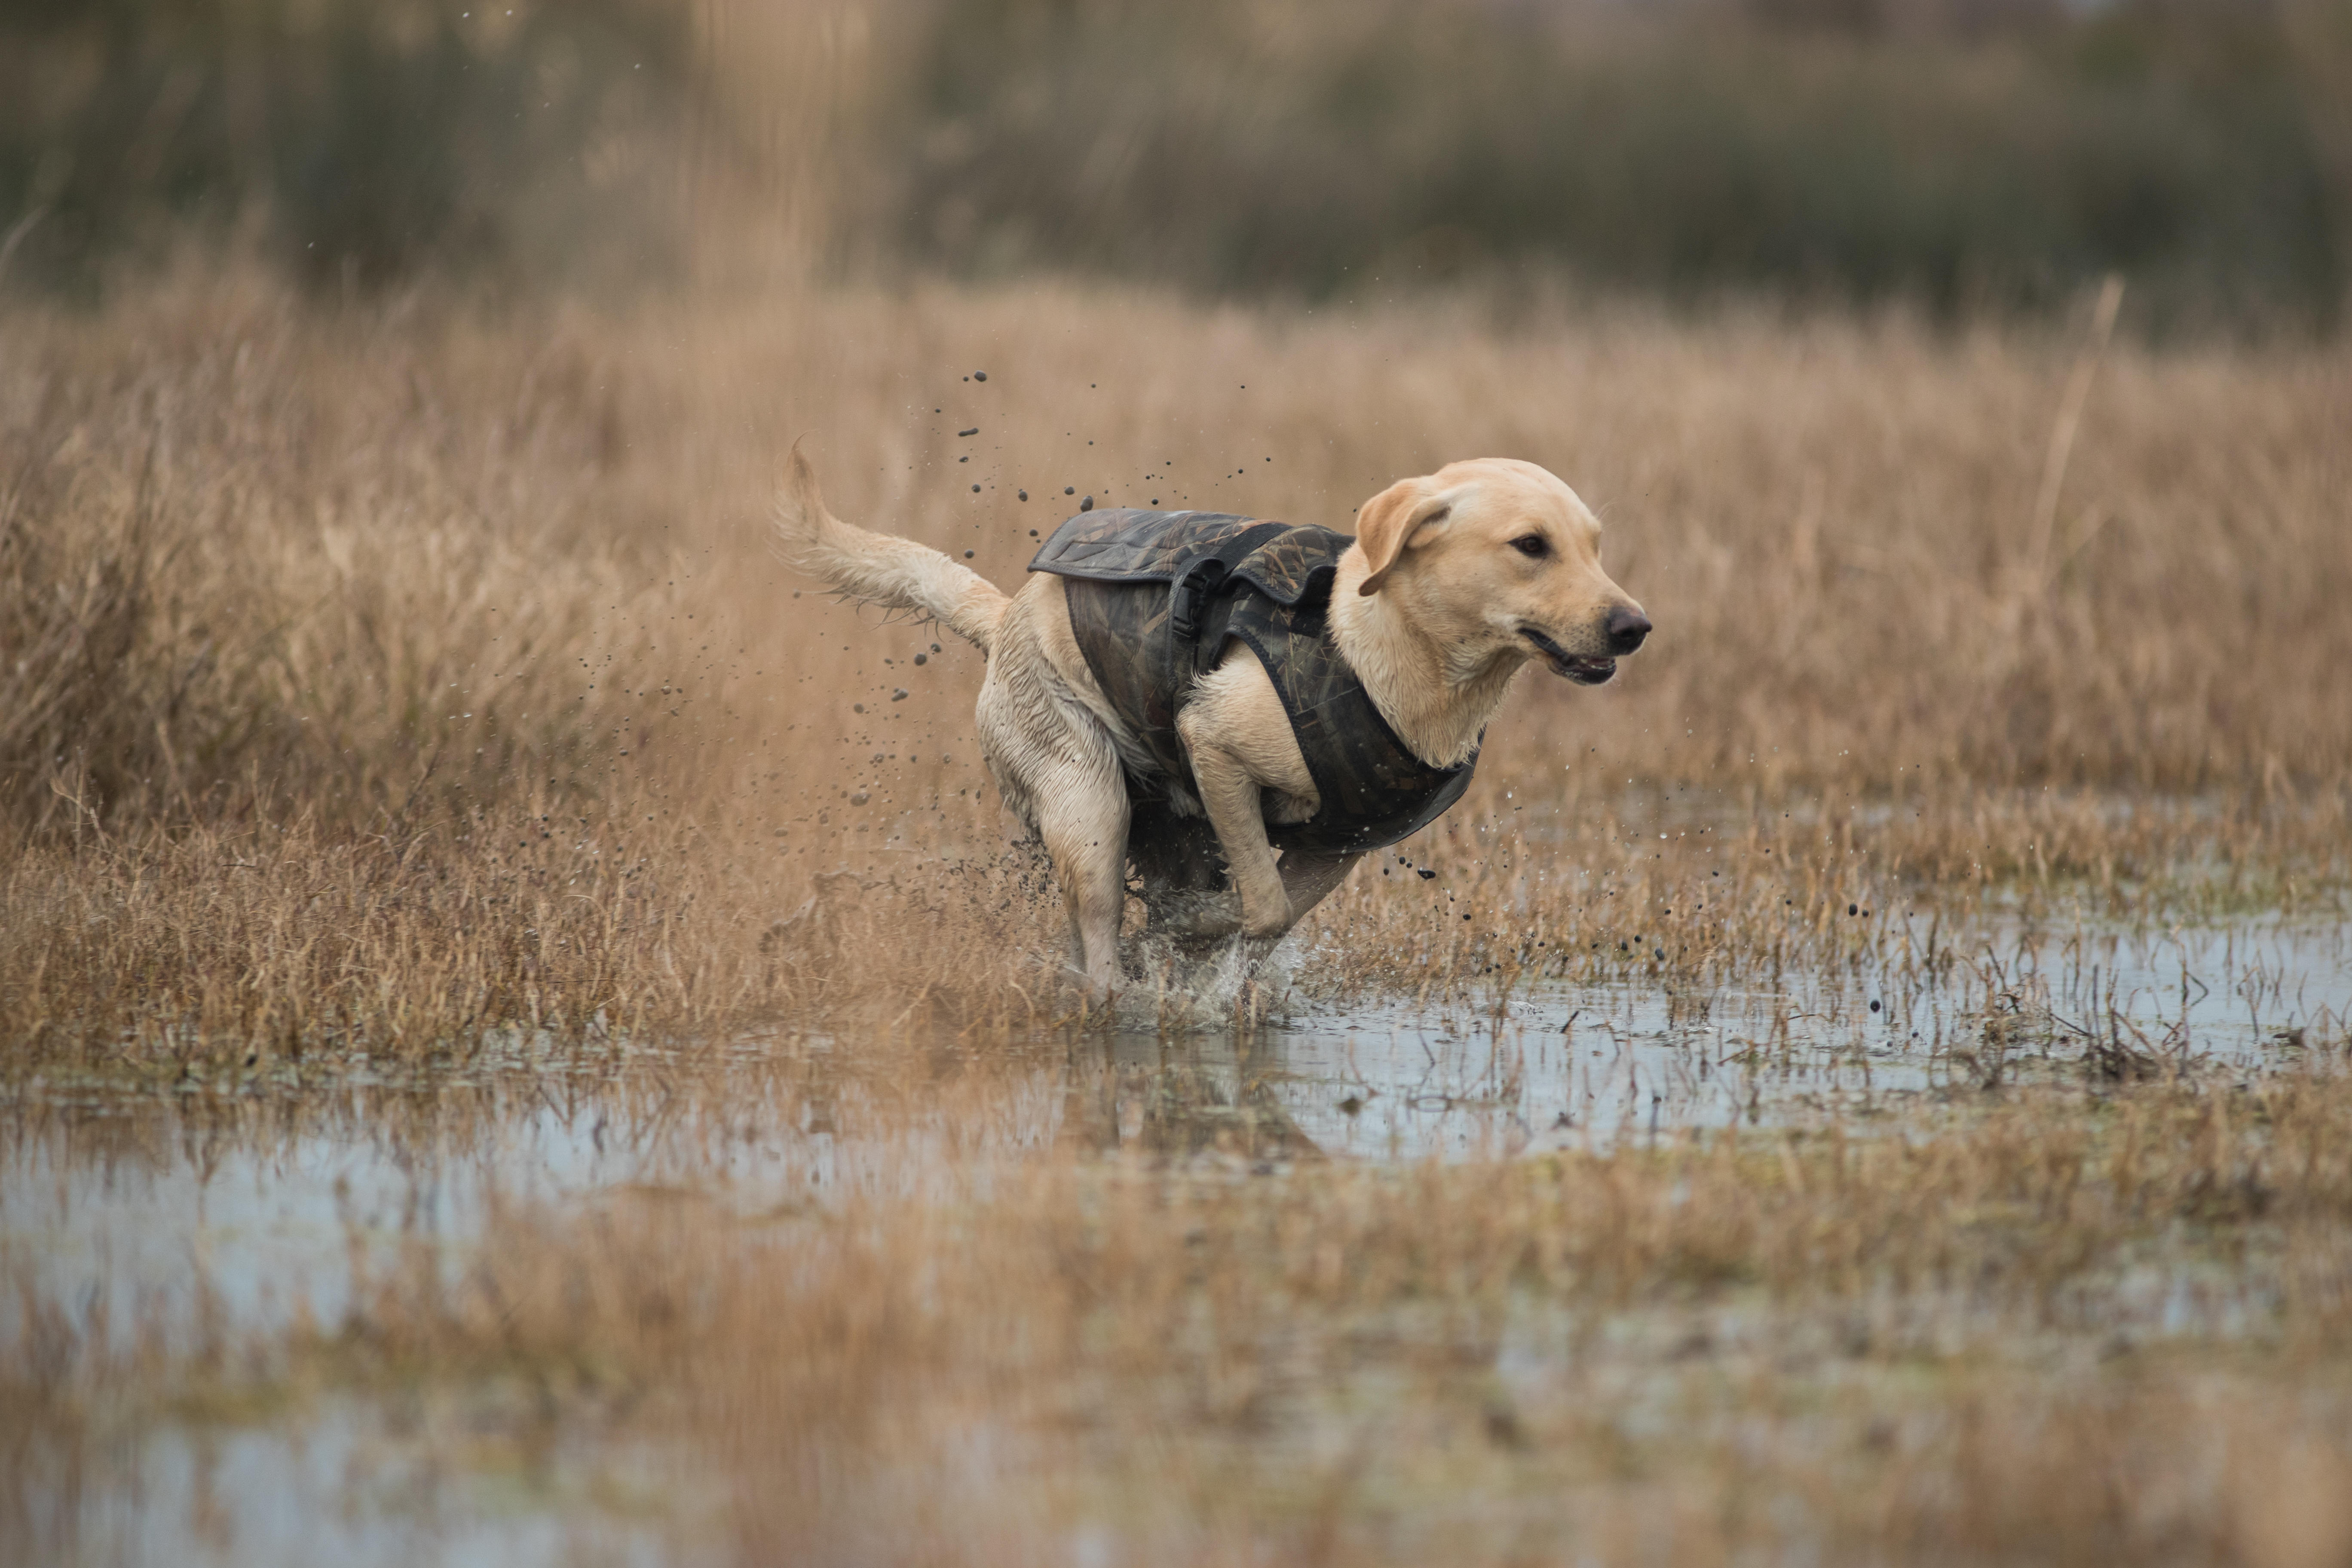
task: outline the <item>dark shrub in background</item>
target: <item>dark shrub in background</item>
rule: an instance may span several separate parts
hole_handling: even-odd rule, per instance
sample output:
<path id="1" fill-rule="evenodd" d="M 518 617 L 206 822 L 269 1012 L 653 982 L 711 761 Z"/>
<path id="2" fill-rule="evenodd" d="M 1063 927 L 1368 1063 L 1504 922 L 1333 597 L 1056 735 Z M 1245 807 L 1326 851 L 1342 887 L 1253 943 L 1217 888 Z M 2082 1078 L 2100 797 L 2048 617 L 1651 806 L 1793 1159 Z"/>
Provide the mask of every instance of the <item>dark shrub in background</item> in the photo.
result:
<path id="1" fill-rule="evenodd" d="M 2261 2 L 2079 6 L 1757 0 L 1748 5 L 1402 5 L 1203 0 L 1181 7 L 1127 0 L 941 0 L 907 121 L 896 210 L 905 245 L 938 264 L 984 274 L 1043 264 L 1107 269 L 1202 288 L 1347 295 L 1478 268 L 1552 266 L 1591 280 L 1683 293 L 1734 288 L 1861 299 L 1906 294 L 1941 310 L 2049 304 L 2111 268 L 2129 274 L 2141 319 L 2312 323 L 2333 320 L 2347 289 L 2341 189 L 2330 189 L 2314 113 L 2343 82 L 2299 72 L 2279 8 Z"/>
<path id="2" fill-rule="evenodd" d="M 1945 314 L 2049 307 L 2110 269 L 2127 274 L 2137 323 L 2305 329 L 2336 321 L 2352 272 L 2352 0 L 0 0 L 0 239 L 12 281 L 76 284 L 98 259 L 194 230 L 247 234 L 320 279 L 367 285 L 430 263 L 530 284 L 599 268 L 643 277 L 687 228 L 679 190 L 697 188 L 695 223 L 736 243 L 780 210 L 848 270 L 903 262 L 971 276 L 1092 269 L 1218 293 L 1369 297 L 1428 280 L 1544 274 L 1684 298 L 1732 290 L 1838 300 L 1910 298 Z M 717 163 L 751 178 L 693 185 Z"/>
<path id="3" fill-rule="evenodd" d="M 659 164 L 691 43 L 682 7 L 617 0 L 567 0 L 562 6 L 428 3 L 419 0 L 0 0 L 0 230 L 17 234 L 13 274 L 70 286 L 100 257 L 159 240 L 173 227 L 249 227 L 288 263 L 323 278 L 377 283 L 430 261 L 537 272 L 619 252 L 638 265 L 667 226 L 648 206 L 668 182 Z"/>

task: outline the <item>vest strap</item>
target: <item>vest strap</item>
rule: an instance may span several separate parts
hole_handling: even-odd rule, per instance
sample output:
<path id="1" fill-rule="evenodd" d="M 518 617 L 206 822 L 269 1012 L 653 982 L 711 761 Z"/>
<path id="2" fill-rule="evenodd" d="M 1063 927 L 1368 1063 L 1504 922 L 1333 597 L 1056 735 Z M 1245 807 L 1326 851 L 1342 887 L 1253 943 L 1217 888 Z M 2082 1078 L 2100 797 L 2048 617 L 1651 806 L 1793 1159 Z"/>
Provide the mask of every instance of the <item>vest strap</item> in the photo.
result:
<path id="1" fill-rule="evenodd" d="M 1289 531 L 1288 525 L 1279 522 L 1259 522 L 1222 538 L 1215 549 L 1189 562 L 1171 584 L 1171 630 L 1180 641 L 1193 644 L 1201 642 L 1204 618 L 1213 601 L 1238 584 L 1232 578 L 1233 568 L 1256 552 L 1265 543 Z"/>

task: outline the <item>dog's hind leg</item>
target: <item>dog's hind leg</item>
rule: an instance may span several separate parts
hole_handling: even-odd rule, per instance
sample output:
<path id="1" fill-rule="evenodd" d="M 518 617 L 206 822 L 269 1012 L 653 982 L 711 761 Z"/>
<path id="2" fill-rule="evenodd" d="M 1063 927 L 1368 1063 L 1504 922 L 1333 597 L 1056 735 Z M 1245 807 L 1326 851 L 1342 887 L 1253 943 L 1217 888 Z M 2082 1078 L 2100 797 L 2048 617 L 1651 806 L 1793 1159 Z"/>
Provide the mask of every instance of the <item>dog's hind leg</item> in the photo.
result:
<path id="1" fill-rule="evenodd" d="M 1122 784 L 1110 791 L 1068 790 L 1045 804 L 1039 828 L 1063 889 L 1077 958 L 1091 990 L 1107 993 L 1116 987 L 1120 978 L 1117 946 L 1125 899 L 1124 863 L 1129 806 Z"/>
<path id="2" fill-rule="evenodd" d="M 1096 991 L 1108 992 L 1118 984 L 1118 938 L 1123 911 L 1129 806 L 1118 746 L 1100 721 L 1071 693 L 1049 663 L 1030 645 L 1036 637 L 1031 616 L 1007 616 L 1001 643 L 990 661 L 975 712 L 988 763 L 1008 806 L 1037 831 L 1053 863 L 1070 918 L 1072 960 Z"/>

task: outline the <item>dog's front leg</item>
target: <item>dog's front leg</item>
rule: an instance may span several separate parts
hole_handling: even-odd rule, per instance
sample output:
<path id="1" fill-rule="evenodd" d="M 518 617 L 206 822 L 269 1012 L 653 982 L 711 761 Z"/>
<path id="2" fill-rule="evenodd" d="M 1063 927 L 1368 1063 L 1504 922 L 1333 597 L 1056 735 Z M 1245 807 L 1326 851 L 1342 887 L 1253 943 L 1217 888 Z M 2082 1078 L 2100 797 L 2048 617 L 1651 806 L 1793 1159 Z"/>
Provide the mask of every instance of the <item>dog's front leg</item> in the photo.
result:
<path id="1" fill-rule="evenodd" d="M 1242 758 L 1223 746 L 1212 742 L 1195 745 L 1191 757 L 1202 806 L 1214 830 L 1242 904 L 1244 932 L 1254 937 L 1276 937 L 1290 929 L 1291 910 L 1277 857 L 1265 833 L 1260 784 Z"/>
<path id="2" fill-rule="evenodd" d="M 1237 644 L 1220 667 L 1195 684 L 1191 700 L 1178 712 L 1177 728 L 1192 759 L 1195 784 L 1243 906 L 1243 931 L 1253 937 L 1277 937 L 1288 930 L 1295 917 L 1278 860 L 1265 833 L 1265 790 L 1276 790 L 1287 820 L 1304 820 L 1317 806 L 1317 793 L 1279 697 L 1254 652 Z"/>

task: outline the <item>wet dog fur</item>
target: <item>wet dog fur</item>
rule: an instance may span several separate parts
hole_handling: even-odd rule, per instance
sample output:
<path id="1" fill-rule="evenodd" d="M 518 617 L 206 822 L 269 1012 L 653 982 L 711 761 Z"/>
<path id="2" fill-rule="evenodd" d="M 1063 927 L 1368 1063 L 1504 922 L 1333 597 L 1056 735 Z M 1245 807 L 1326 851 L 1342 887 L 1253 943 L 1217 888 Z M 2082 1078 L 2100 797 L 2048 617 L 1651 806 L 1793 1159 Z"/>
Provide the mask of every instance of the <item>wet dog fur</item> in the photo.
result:
<path id="1" fill-rule="evenodd" d="M 1118 942 L 1132 857 L 1156 925 L 1194 939 L 1241 936 L 1271 943 L 1342 881 L 1357 857 L 1278 855 L 1265 826 L 1312 817 L 1320 799 L 1275 688 L 1253 652 L 1236 640 L 1196 686 L 1176 725 L 1192 763 L 1193 780 L 1160 780 L 1175 828 L 1205 820 L 1223 865 L 1226 888 L 1202 887 L 1151 844 L 1129 841 L 1137 819 L 1124 774 L 1156 771 L 1097 686 L 1073 634 L 1062 577 L 1035 573 L 1010 596 L 938 550 L 845 523 L 826 509 L 814 468 L 796 443 L 775 506 L 772 536 L 786 563 L 856 600 L 925 615 L 974 643 L 988 658 L 975 714 L 985 760 L 1006 806 L 1042 839 L 1068 909 L 1071 962 L 1095 991 L 1108 993 L 1120 983 Z M 1340 558 L 1328 621 L 1336 645 L 1398 737 L 1432 766 L 1454 767 L 1471 754 L 1518 671 L 1532 660 L 1579 684 L 1601 684 L 1648 636 L 1648 617 L 1601 567 L 1601 524 L 1567 485 L 1539 466 L 1515 459 L 1480 458 L 1391 485 L 1360 509 L 1354 542 Z"/>

